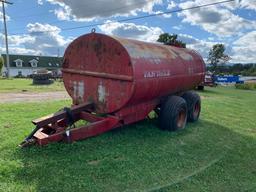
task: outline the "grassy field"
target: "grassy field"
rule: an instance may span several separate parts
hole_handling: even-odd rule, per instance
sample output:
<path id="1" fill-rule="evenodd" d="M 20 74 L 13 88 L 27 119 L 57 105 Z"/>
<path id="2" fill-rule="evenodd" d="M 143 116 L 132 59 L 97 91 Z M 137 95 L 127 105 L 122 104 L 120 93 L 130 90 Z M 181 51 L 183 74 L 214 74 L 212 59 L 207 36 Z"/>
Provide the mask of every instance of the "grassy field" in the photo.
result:
<path id="1" fill-rule="evenodd" d="M 19 92 L 25 91 L 34 92 L 39 92 L 58 91 L 64 91 L 64 87 L 62 82 L 56 81 L 53 84 L 49 85 L 33 85 L 32 83 L 32 79 L 18 79 L 12 78 L 14 79 L 4 79 L 0 78 L 0 93 Z"/>
<path id="2" fill-rule="evenodd" d="M 4 104 L 0 105 L 0 190 L 5 192 L 22 191 L 112 191 L 190 191 L 194 192 L 203 191 L 225 191 L 256 191 L 256 91 L 239 90 L 234 88 L 219 88 L 207 88 L 206 91 L 200 93 L 202 97 L 202 113 L 199 122 L 192 124 L 188 124 L 185 130 L 175 133 L 164 132 L 157 128 L 155 120 L 147 120 L 106 133 L 100 136 L 70 144 L 57 143 L 42 147 L 34 147 L 22 149 L 16 147 L 32 129 L 31 120 L 55 111 L 70 103 L 63 101 L 51 103 L 30 103 Z"/>

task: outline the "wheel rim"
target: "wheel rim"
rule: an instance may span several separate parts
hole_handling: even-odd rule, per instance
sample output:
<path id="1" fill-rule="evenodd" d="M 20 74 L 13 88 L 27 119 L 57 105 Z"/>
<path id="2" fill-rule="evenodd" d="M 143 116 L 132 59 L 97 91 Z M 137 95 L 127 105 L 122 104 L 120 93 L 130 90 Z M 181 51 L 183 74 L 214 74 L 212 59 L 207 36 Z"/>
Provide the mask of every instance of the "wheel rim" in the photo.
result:
<path id="1" fill-rule="evenodd" d="M 194 107 L 193 114 L 193 115 L 196 119 L 199 115 L 200 111 L 200 103 L 198 102 L 197 101 Z"/>
<path id="2" fill-rule="evenodd" d="M 186 111 L 184 110 L 180 110 L 182 111 L 179 111 L 177 123 L 177 127 L 180 129 L 183 129 L 185 125 L 186 121 Z"/>

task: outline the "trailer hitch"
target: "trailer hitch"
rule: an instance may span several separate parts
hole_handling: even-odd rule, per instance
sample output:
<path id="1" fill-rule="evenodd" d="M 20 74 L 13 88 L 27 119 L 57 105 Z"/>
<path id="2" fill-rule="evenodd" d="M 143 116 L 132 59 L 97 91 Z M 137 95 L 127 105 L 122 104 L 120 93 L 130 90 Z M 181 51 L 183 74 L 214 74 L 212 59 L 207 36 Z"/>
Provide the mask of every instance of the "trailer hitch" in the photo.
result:
<path id="1" fill-rule="evenodd" d="M 36 125 L 35 129 L 26 137 L 24 141 L 20 143 L 19 147 L 24 147 L 36 144 L 41 145 L 45 145 L 51 142 L 63 141 L 70 142 L 77 140 L 83 139 L 89 137 L 99 134 L 114 128 L 120 125 L 118 118 L 113 116 L 101 117 L 91 113 L 95 107 L 93 103 L 83 103 L 85 104 L 76 105 L 69 108 L 65 108 L 62 110 L 55 113 L 32 121 L 33 124 Z M 91 123 L 87 125 L 76 128 L 71 126 L 79 120 L 84 120 Z"/>

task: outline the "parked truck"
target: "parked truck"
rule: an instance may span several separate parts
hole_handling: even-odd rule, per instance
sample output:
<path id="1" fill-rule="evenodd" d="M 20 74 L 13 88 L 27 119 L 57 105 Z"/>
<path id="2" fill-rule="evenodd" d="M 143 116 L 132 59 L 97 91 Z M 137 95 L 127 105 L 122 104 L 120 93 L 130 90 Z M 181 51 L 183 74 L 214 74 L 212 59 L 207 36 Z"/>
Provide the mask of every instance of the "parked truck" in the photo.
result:
<path id="1" fill-rule="evenodd" d="M 154 110 L 158 115 L 160 128 L 169 131 L 174 131 L 183 129 L 188 121 L 193 122 L 197 121 L 199 117 L 201 109 L 201 101 L 199 95 L 191 90 L 198 86 L 204 79 L 205 73 L 205 64 L 201 56 L 195 51 L 188 49 L 154 43 L 143 42 L 136 40 L 110 36 L 93 32 L 79 37 L 72 42 L 67 48 L 64 55 L 62 74 L 65 87 L 73 102 L 72 106 L 45 117 L 33 121 L 36 127 L 26 139 L 21 144 L 21 146 L 27 146 L 33 144 L 44 145 L 52 142 L 63 141 L 70 142 L 83 139 L 97 135 L 113 129 L 145 119 L 150 112 Z M 80 120 L 84 120 L 90 123 L 75 128 L 75 123 Z"/>

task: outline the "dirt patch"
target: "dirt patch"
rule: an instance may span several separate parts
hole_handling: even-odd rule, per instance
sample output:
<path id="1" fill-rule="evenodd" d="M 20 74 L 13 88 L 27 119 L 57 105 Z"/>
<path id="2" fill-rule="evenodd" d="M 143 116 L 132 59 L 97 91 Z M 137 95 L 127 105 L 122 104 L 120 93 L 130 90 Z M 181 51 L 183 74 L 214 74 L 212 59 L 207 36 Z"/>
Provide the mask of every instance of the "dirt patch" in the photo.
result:
<path id="1" fill-rule="evenodd" d="M 11 123 L 7 123 L 3 125 L 3 128 L 11 128 L 13 125 Z"/>
<path id="2" fill-rule="evenodd" d="M 44 101 L 61 100 L 66 99 L 70 99 L 70 96 L 66 93 L 68 92 L 61 91 L 57 91 L 59 92 L 45 92 L 39 93 L 31 92 L 13 93 L 0 93 L 0 103 L 13 102 L 29 102 Z"/>
<path id="3" fill-rule="evenodd" d="M 97 165 L 102 161 L 100 160 L 95 160 L 87 162 L 89 165 Z"/>
<path id="4" fill-rule="evenodd" d="M 206 96 L 200 96 L 201 99 L 206 99 L 208 97 Z"/>

